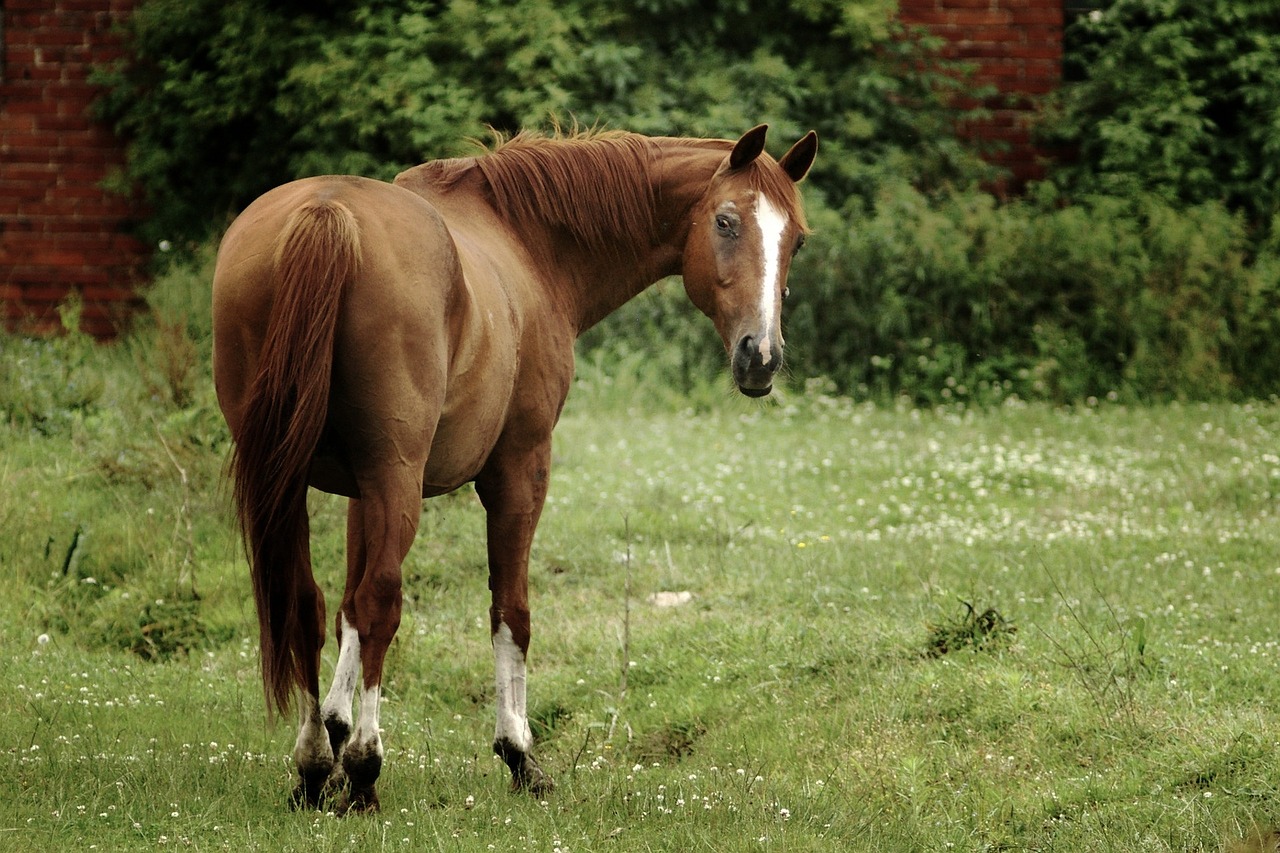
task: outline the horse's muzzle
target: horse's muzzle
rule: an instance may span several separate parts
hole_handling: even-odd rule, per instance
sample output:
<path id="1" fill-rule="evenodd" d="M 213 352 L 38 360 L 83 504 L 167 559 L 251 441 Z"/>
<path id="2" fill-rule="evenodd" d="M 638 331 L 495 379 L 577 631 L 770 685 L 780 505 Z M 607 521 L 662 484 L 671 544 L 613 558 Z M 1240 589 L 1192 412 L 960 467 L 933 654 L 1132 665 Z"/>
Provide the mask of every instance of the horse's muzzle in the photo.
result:
<path id="1" fill-rule="evenodd" d="M 782 364 L 782 347 L 776 345 L 767 347 L 763 352 L 758 337 L 751 335 L 746 335 L 740 339 L 734 350 L 731 365 L 732 374 L 740 392 L 749 397 L 762 397 L 771 393 L 773 377 Z"/>

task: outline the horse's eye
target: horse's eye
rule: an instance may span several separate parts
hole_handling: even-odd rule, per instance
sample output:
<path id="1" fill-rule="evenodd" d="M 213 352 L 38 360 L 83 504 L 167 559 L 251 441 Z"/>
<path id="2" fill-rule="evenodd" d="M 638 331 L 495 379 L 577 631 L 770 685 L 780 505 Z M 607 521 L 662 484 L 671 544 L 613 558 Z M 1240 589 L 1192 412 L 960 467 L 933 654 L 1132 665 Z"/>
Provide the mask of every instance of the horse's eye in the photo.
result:
<path id="1" fill-rule="evenodd" d="M 792 253 L 792 257 L 794 257 L 806 243 L 806 239 L 802 234 L 797 241 Z"/>
<path id="2" fill-rule="evenodd" d="M 723 233 L 729 233 L 731 230 L 731 223 L 727 216 L 719 215 L 715 219 L 716 229 Z"/>
<path id="3" fill-rule="evenodd" d="M 785 301 L 789 298 L 789 287 L 784 287 L 782 294 L 782 300 Z"/>

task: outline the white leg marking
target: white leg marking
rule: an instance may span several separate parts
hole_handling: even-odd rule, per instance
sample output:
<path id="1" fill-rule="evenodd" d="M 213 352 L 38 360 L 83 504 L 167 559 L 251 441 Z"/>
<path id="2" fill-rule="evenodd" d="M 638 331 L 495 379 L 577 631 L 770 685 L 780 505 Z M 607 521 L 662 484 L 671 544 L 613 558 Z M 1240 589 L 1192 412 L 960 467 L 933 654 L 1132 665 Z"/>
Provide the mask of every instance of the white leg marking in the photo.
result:
<path id="1" fill-rule="evenodd" d="M 498 630 L 492 637 L 495 657 L 497 708 L 495 743 L 505 739 L 527 754 L 532 750 L 532 737 L 527 718 L 526 707 L 526 664 L 524 654 L 515 643 L 510 628 L 504 623 L 500 623 Z"/>
<path id="2" fill-rule="evenodd" d="M 337 718 L 346 724 L 349 730 L 352 723 L 352 704 L 360 671 L 360 643 L 357 631 L 343 614 L 341 618 L 342 627 L 338 660 L 331 686 L 322 706 L 322 717 L 328 719 Z"/>
<path id="3" fill-rule="evenodd" d="M 327 732 L 322 722 L 316 699 L 304 690 L 299 706 L 299 727 L 294 750 L 294 760 L 299 769 L 309 771 L 322 766 L 328 766 L 333 758 Z"/>
<path id="4" fill-rule="evenodd" d="M 379 724 L 380 685 L 361 689 L 359 716 L 356 729 L 351 738 L 353 743 L 369 748 L 380 757 L 384 754 Z"/>
<path id="5" fill-rule="evenodd" d="M 759 194 L 757 204 L 757 222 L 761 233 L 764 264 L 760 297 L 760 317 L 764 335 L 758 344 L 763 365 L 768 365 L 772 360 L 772 342 L 770 337 L 774 332 L 777 324 L 776 309 L 779 291 L 778 281 L 783 238 L 788 221 L 766 196 Z"/>

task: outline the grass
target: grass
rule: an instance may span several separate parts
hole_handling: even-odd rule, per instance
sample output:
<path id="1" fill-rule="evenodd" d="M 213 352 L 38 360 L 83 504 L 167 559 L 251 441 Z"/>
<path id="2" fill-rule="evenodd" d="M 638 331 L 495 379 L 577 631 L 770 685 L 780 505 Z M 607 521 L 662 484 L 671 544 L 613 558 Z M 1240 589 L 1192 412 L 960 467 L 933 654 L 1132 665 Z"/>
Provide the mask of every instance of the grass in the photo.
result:
<path id="1" fill-rule="evenodd" d="M 208 346 L 198 325 L 183 337 L 163 325 L 112 348 L 0 338 L 8 374 L 0 383 L 0 570 L 11 589 L 0 604 L 0 653 L 10 708 L 0 719 L 0 845 L 9 850 L 82 849 L 680 851 L 696 850 L 1255 851 L 1280 819 L 1280 678 L 1279 408 L 1270 404 L 1055 408 L 1012 404 L 987 412 L 863 406 L 810 387 L 758 405 L 709 386 L 682 401 L 588 362 L 557 433 L 552 490 L 530 568 L 535 620 L 529 700 L 540 760 L 558 786 L 544 802 L 508 792 L 508 772 L 490 752 L 493 707 L 481 511 L 470 489 L 424 504 L 420 536 L 406 564 L 406 616 L 390 655 L 383 716 L 387 754 L 380 816 L 348 819 L 287 810 L 293 727 L 265 725 L 249 586 L 221 478 L 228 445 L 203 365 Z M 343 503 L 313 495 L 314 556 L 333 608 L 341 577 Z"/>

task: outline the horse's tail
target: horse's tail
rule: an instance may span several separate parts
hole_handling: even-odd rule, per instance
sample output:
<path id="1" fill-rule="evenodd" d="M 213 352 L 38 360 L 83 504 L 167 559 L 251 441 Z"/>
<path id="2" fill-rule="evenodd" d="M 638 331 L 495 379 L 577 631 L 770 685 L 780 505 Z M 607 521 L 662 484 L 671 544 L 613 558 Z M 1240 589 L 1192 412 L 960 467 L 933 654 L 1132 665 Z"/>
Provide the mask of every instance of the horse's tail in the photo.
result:
<path id="1" fill-rule="evenodd" d="M 275 293 L 256 372 L 242 413 L 232 464 L 234 493 L 249 560 L 260 630 L 262 675 L 269 713 L 288 711 L 294 686 L 318 690 L 317 672 L 324 625 L 317 636 L 316 622 L 323 622 L 323 605 L 311 571 L 306 499 L 310 464 L 326 424 L 336 328 L 344 285 L 356 274 L 360 253 L 358 226 L 350 209 L 332 200 L 307 203 L 290 214 L 277 243 L 274 261 Z"/>

